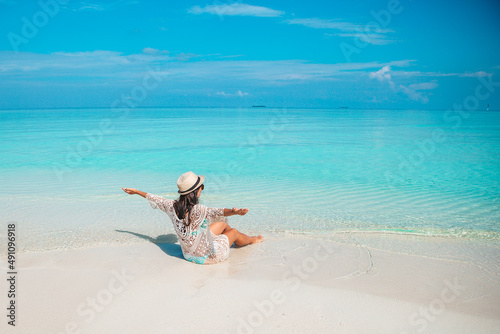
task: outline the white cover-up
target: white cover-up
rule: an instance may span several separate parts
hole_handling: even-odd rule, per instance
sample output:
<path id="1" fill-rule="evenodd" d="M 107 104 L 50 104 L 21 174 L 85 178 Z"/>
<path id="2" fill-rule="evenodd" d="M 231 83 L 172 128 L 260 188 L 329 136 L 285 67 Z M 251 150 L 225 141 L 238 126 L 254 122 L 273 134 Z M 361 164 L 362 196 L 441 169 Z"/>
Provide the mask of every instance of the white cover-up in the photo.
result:
<path id="1" fill-rule="evenodd" d="M 213 234 L 209 228 L 210 224 L 217 221 L 225 221 L 223 208 L 210 208 L 200 204 L 193 206 L 190 216 L 190 222 L 189 226 L 184 225 L 185 220 L 177 217 L 173 204 L 176 200 L 170 200 L 147 192 L 146 197 L 152 208 L 162 210 L 168 215 L 172 222 L 180 243 L 184 258 L 189 261 L 200 264 L 211 264 L 223 261 L 228 258 L 230 245 L 228 238 L 224 234 L 218 235 Z"/>

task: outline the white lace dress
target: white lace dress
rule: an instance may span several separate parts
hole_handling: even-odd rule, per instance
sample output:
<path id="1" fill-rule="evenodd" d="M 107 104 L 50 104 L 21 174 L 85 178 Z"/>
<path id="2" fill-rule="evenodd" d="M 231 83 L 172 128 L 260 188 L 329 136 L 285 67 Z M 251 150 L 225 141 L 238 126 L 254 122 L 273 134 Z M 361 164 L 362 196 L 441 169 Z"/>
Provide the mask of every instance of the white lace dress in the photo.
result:
<path id="1" fill-rule="evenodd" d="M 159 209 L 165 212 L 170 218 L 179 239 L 184 258 L 189 261 L 200 264 L 211 264 L 223 261 L 228 258 L 230 245 L 227 236 L 223 234 L 219 235 L 213 234 L 209 228 L 210 224 L 217 221 L 225 221 L 223 208 L 209 208 L 200 204 L 195 205 L 192 209 L 189 226 L 184 225 L 184 220 L 179 219 L 176 214 L 173 205 L 175 201 L 164 198 L 153 194 L 147 193 L 146 198 L 154 209 Z"/>

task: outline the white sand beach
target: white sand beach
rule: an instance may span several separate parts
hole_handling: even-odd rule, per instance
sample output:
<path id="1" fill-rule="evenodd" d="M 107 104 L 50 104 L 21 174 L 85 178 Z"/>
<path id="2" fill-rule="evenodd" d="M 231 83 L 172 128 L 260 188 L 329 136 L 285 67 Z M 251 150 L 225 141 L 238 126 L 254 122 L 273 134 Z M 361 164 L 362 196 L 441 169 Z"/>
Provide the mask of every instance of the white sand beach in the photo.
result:
<path id="1" fill-rule="evenodd" d="M 493 244 L 460 239 L 395 235 L 361 234 L 331 237 L 299 235 L 275 235 L 266 237 L 264 243 L 231 249 L 230 259 L 220 264 L 204 266 L 184 261 L 174 235 L 168 235 L 157 238 L 161 243 L 144 242 L 134 245 L 105 246 L 73 250 L 18 254 L 17 315 L 15 328 L 2 321 L 1 333 L 498 333 L 500 326 L 499 249 Z M 7 282 L 3 278 L 1 291 L 7 291 Z M 2 257 L 1 268 L 6 273 L 6 260 Z"/>

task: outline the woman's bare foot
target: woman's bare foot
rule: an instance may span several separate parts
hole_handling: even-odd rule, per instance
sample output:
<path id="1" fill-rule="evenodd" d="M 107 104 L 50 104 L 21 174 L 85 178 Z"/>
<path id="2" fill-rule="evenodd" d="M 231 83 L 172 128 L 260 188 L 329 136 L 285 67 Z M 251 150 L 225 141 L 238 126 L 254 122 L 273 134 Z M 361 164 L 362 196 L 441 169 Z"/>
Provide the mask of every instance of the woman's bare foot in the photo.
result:
<path id="1" fill-rule="evenodd" d="M 263 240 L 263 236 L 261 235 L 257 236 L 251 238 L 253 239 L 250 243 L 250 244 L 261 243 Z"/>

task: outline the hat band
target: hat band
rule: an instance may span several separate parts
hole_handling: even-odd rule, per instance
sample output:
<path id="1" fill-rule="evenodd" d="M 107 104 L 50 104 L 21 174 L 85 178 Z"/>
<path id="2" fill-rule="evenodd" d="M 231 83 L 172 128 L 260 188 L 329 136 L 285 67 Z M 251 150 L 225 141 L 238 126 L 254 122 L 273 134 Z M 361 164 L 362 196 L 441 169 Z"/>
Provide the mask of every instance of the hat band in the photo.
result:
<path id="1" fill-rule="evenodd" d="M 179 190 L 178 192 L 182 194 L 183 193 L 188 193 L 196 189 L 200 181 L 200 177 L 198 175 L 198 178 L 194 185 L 190 188 L 188 190 L 182 191 Z"/>

